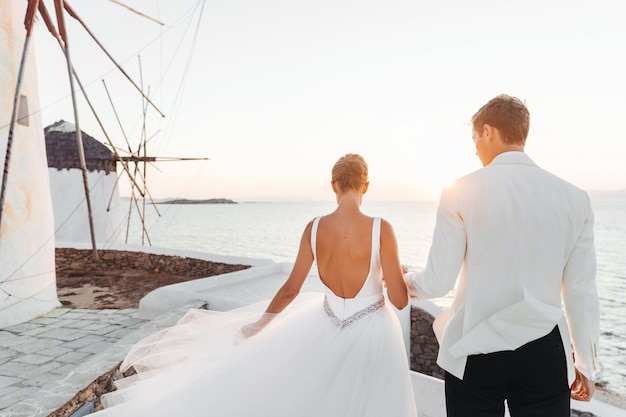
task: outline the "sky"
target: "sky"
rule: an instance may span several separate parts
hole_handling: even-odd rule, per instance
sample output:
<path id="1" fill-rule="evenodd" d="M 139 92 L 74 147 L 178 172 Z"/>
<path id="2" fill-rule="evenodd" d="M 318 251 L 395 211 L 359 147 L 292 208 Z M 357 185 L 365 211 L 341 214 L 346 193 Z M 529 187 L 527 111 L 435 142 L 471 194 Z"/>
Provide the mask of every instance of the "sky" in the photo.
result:
<path id="1" fill-rule="evenodd" d="M 487 101 L 502 92 L 525 100 L 532 118 L 526 151 L 537 164 L 586 190 L 625 190 L 626 186 L 626 9 L 621 0 L 438 1 L 408 0 L 127 0 L 123 3 L 150 18 L 144 17 L 110 0 L 73 0 L 68 1 L 98 40 L 166 117 L 143 103 L 140 95 L 78 22 L 66 15 L 70 59 L 113 145 L 137 153 L 143 138 L 147 138 L 146 152 L 149 156 L 210 158 L 202 161 L 158 162 L 147 167 L 146 183 L 152 198 L 228 198 L 237 201 L 268 201 L 333 200 L 329 174 L 335 161 L 345 153 L 361 153 L 370 167 L 369 200 L 377 201 L 437 200 L 442 188 L 454 179 L 481 167 L 471 139 L 470 117 Z M 59 119 L 75 122 L 66 64 L 60 48 L 39 19 L 34 31 L 42 120 L 45 127 Z M 84 99 L 78 95 L 78 120 L 82 130 L 106 143 L 107 139 Z M 129 181 L 123 174 L 120 183 L 121 195 L 130 195 Z M 53 15 L 53 1 L 43 0 Z"/>

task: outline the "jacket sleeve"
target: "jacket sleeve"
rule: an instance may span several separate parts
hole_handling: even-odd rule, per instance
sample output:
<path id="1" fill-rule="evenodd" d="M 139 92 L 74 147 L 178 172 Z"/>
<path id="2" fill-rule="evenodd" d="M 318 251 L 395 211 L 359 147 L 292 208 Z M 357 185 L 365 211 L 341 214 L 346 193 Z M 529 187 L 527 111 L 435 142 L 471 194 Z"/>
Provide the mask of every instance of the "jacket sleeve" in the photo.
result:
<path id="1" fill-rule="evenodd" d="M 421 299 L 430 298 L 435 298 L 443 296 L 453 289 L 465 255 L 466 245 L 466 235 L 465 226 L 458 206 L 458 198 L 453 185 L 443 191 L 439 203 L 432 243 L 426 266 L 423 271 L 406 273 L 404 276 L 410 295 Z"/>
<path id="2" fill-rule="evenodd" d="M 595 278 L 596 274 L 596 259 L 593 228 L 594 216 L 589 199 L 585 194 L 587 215 L 577 239 L 564 267 L 561 291 L 574 351 L 576 368 L 588 378 L 594 380 L 599 370 L 597 358 L 597 345 L 599 338 L 599 322 L 600 318 L 599 303 Z"/>

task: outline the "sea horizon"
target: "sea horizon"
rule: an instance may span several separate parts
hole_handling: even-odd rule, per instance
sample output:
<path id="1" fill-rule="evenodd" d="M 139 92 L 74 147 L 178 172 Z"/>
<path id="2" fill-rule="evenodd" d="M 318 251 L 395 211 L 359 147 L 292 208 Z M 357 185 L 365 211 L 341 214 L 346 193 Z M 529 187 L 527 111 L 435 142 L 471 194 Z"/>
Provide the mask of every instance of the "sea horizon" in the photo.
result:
<path id="1" fill-rule="evenodd" d="M 254 198 L 243 198 L 239 199 L 232 197 L 222 196 L 218 197 L 212 196 L 178 197 L 160 197 L 151 199 L 156 203 L 173 200 L 203 201 L 212 200 L 226 200 L 231 201 L 236 204 L 261 203 L 317 203 L 334 202 L 333 197 L 323 198 L 306 198 L 280 197 L 275 196 Z M 626 189 L 612 189 L 608 190 L 596 189 L 584 189 L 591 199 L 607 199 L 622 198 L 626 199 Z M 438 197 L 434 198 L 420 198 L 398 199 L 368 199 L 364 200 L 374 203 L 429 203 L 438 202 Z M 128 195 L 120 196 L 121 200 L 130 200 L 132 197 Z M 217 202 L 208 204 L 223 204 Z"/>

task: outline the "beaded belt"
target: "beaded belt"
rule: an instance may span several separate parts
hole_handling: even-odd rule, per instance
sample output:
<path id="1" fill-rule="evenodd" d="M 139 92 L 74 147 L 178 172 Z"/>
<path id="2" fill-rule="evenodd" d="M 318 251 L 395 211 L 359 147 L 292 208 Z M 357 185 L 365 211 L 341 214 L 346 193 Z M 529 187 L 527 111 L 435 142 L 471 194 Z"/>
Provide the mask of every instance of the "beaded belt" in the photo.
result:
<path id="1" fill-rule="evenodd" d="M 325 295 L 324 304 L 324 309 L 326 313 L 334 324 L 343 329 L 347 327 L 365 316 L 373 313 L 384 307 L 385 301 L 384 297 L 381 297 L 378 301 L 371 305 L 357 312 L 344 320 L 339 319 L 332 310 L 328 302 L 328 299 Z"/>

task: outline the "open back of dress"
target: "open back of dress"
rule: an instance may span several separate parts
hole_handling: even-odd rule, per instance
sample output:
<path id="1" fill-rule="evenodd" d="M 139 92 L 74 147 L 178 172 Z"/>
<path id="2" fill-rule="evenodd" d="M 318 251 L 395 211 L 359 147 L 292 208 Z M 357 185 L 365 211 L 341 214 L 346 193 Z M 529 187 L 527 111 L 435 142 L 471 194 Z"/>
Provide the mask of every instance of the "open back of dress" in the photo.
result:
<path id="1" fill-rule="evenodd" d="M 268 302 L 220 313 L 192 309 L 177 325 L 153 335 L 136 345 L 127 357 L 124 366 L 135 366 L 139 371 L 138 382 L 130 381 L 129 387 L 107 395 L 106 402 L 111 405 L 97 416 L 125 416 L 148 415 L 152 417 L 191 416 L 344 417 L 417 416 L 405 349 L 400 326 L 396 314 L 384 299 L 380 261 L 380 218 L 374 222 L 370 272 L 357 296 L 349 299 L 338 297 L 326 285 L 324 294 L 302 293 L 258 335 L 237 343 L 237 334 L 242 325 L 255 321 L 264 311 Z M 312 231 L 312 247 L 315 248 L 317 220 Z"/>

